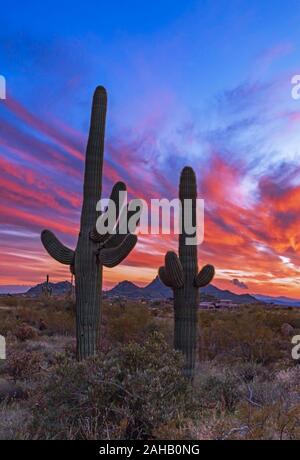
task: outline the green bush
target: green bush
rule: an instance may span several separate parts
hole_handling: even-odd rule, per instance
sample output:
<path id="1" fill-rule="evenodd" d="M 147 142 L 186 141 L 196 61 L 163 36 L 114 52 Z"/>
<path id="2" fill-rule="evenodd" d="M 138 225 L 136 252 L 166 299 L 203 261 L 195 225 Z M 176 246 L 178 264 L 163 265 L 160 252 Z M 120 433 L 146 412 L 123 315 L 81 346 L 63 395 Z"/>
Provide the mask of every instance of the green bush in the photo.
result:
<path id="1" fill-rule="evenodd" d="M 161 335 L 155 333 L 143 345 L 132 343 L 101 356 L 78 363 L 65 357 L 58 364 L 49 377 L 41 386 L 41 392 L 37 397 L 33 413 L 32 435 L 39 438 L 78 439 L 147 439 L 152 437 L 156 427 L 171 420 L 178 420 L 186 414 L 190 415 L 195 406 L 192 400 L 192 392 L 188 382 L 181 376 L 182 359 L 180 354 L 170 349 Z"/>
<path id="2" fill-rule="evenodd" d="M 210 408 L 215 408 L 224 411 L 232 412 L 235 410 L 236 406 L 240 399 L 241 395 L 239 387 L 239 381 L 232 375 L 227 372 L 223 374 L 204 376 L 200 381 L 200 385 L 198 389 L 201 399 L 203 405 Z"/>

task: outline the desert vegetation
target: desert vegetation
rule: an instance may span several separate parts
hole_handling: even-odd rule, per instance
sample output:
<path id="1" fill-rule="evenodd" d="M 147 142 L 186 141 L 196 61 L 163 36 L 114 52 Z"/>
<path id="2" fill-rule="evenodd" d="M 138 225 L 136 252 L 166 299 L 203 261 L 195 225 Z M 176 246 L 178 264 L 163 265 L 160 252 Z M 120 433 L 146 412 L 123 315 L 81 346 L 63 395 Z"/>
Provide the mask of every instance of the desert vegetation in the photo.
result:
<path id="1" fill-rule="evenodd" d="M 31 298 L 10 296 L 1 298 L 0 319 L 0 333 L 7 338 L 7 360 L 0 362 L 0 439 L 300 439 L 300 366 L 291 357 L 291 334 L 300 333 L 299 311 L 295 309 L 267 309 L 262 306 L 242 306 L 236 311 L 198 311 L 200 324 L 194 379 L 192 383 L 182 375 L 183 355 L 173 349 L 173 307 L 171 303 L 151 303 L 127 301 L 118 302 L 104 301 L 100 348 L 99 355 L 80 362 L 76 360 L 75 310 L 73 301 L 68 298 Z"/>

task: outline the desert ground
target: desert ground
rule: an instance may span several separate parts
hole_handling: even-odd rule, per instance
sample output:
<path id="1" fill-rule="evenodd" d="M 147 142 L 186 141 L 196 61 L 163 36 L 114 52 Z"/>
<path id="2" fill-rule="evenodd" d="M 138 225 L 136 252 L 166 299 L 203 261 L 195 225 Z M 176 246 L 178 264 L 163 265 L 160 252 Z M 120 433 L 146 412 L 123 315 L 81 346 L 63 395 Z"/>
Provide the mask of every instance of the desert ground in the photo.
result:
<path id="1" fill-rule="evenodd" d="M 30 298 L 21 296 L 1 296 L 0 301 L 0 334 L 6 337 L 7 359 L 0 361 L 0 439 L 198 439 L 300 439 L 300 362 L 291 358 L 291 337 L 300 333 L 299 309 L 266 307 L 261 305 L 242 305 L 233 311 L 227 310 L 209 311 L 199 309 L 199 333 L 196 374 L 192 385 L 181 376 L 182 356 L 172 349 L 173 333 L 173 311 L 170 301 L 136 301 L 109 299 L 104 301 L 101 333 L 98 356 L 79 363 L 75 359 L 75 315 L 73 299 L 67 296 Z"/>

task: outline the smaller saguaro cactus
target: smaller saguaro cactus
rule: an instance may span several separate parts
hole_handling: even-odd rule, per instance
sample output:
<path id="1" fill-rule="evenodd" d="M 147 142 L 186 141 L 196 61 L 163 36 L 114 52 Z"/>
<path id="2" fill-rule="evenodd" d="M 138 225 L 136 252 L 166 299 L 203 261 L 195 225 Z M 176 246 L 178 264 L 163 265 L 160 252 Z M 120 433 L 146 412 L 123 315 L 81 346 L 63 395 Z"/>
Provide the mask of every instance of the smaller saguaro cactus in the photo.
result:
<path id="1" fill-rule="evenodd" d="M 194 373 L 197 339 L 197 313 L 199 298 L 199 288 L 205 286 L 210 283 L 213 278 L 215 271 L 213 265 L 205 265 L 198 273 L 197 250 L 197 244 L 191 245 L 187 244 L 187 239 L 194 235 L 188 235 L 186 231 L 185 218 L 189 214 L 185 212 L 188 205 L 192 207 L 189 209 L 193 227 L 196 227 L 196 201 L 197 195 L 196 178 L 193 169 L 189 167 L 185 167 L 181 172 L 179 192 L 179 197 L 181 204 L 181 232 L 179 236 L 179 257 L 172 251 L 167 252 L 165 259 L 165 265 L 159 268 L 159 276 L 162 282 L 167 286 L 173 288 L 174 298 L 174 347 L 185 355 L 185 362 L 183 372 L 187 378 L 192 379 Z"/>
<path id="2" fill-rule="evenodd" d="M 47 273 L 46 280 L 46 281 L 42 288 L 43 295 L 46 297 L 50 297 L 52 294 L 52 288 L 49 283 L 49 276 Z"/>

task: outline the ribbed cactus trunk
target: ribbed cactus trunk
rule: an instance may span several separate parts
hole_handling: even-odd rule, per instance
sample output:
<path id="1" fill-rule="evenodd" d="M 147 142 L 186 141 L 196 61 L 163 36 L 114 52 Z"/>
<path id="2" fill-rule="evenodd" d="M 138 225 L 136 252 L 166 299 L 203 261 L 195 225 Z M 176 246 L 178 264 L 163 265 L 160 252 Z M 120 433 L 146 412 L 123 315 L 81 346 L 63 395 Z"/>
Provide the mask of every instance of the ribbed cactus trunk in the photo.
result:
<path id="1" fill-rule="evenodd" d="M 41 239 L 45 248 L 52 257 L 61 263 L 69 265 L 75 279 L 77 358 L 80 360 L 96 354 L 99 341 L 101 314 L 102 279 L 103 265 L 107 267 L 113 267 L 119 264 L 130 252 L 136 244 L 137 238 L 134 234 L 128 233 L 124 235 L 97 234 L 96 223 L 99 214 L 96 210 L 97 203 L 101 197 L 105 126 L 107 103 L 107 96 L 104 87 L 98 87 L 94 93 L 89 135 L 86 153 L 85 170 L 83 192 L 83 201 L 80 226 L 80 231 L 75 251 L 63 245 L 50 230 L 42 230 Z M 114 186 L 110 197 L 118 209 L 119 192 L 127 190 L 124 182 L 117 182 Z"/>
<path id="2" fill-rule="evenodd" d="M 175 348 L 183 353 L 185 358 L 183 373 L 189 380 L 193 378 L 195 365 L 198 329 L 198 316 L 199 288 L 208 284 L 212 279 L 214 275 L 214 267 L 206 264 L 198 274 L 197 249 L 197 244 L 188 244 L 190 238 L 196 239 L 196 231 L 194 234 L 190 233 L 191 227 L 196 228 L 196 203 L 197 195 L 196 178 L 193 170 L 189 167 L 185 167 L 182 171 L 180 181 L 179 192 L 179 196 L 181 204 L 181 232 L 179 236 L 179 259 L 174 252 L 168 252 L 165 257 L 165 266 L 159 268 L 159 275 L 162 282 L 173 289 L 174 297 L 174 344 Z"/>
<path id="3" fill-rule="evenodd" d="M 105 89 L 96 91 L 94 96 L 86 155 L 83 195 L 83 202 L 81 216 L 80 231 L 76 248 L 74 265 L 75 275 L 76 311 L 76 320 L 77 354 L 79 360 L 96 354 L 99 341 L 99 333 L 101 317 L 102 273 L 102 265 L 96 263 L 95 252 L 95 244 L 90 238 L 90 232 L 95 225 L 99 213 L 96 210 L 96 206 L 101 196 L 102 188 L 102 178 L 105 126 L 105 121 L 107 105 L 107 99 Z"/>
<path id="4" fill-rule="evenodd" d="M 196 276 L 198 272 L 197 249 L 197 245 L 186 245 L 186 238 L 193 236 L 186 233 L 185 224 L 186 209 L 188 206 L 192 220 L 192 225 L 196 226 L 196 200 L 197 196 L 196 183 L 196 179 L 193 171 L 189 168 L 185 168 L 182 172 L 180 180 L 179 195 L 181 203 L 182 214 L 181 218 L 182 226 L 182 232 L 179 236 L 179 259 L 183 270 L 184 284 L 182 288 L 174 289 L 175 334 L 174 335 L 175 348 L 182 351 L 185 356 L 185 361 L 184 374 L 190 378 L 194 367 L 197 341 L 197 312 L 199 299 L 198 289 L 194 282 Z"/>

